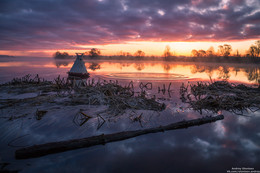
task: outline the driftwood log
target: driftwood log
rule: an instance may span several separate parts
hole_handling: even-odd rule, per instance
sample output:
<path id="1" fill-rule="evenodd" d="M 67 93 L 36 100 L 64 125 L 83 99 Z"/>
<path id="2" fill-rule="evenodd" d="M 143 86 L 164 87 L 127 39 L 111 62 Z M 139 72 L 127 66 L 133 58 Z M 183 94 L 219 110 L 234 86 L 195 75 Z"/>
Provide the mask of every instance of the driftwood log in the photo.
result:
<path id="1" fill-rule="evenodd" d="M 208 123 L 215 122 L 215 121 L 224 119 L 224 115 L 218 115 L 214 117 L 208 116 L 192 120 L 183 121 L 164 126 L 160 126 L 158 127 L 141 130 L 131 131 L 127 131 L 111 134 L 95 136 L 79 139 L 68 140 L 66 141 L 54 142 L 32 146 L 16 150 L 15 155 L 17 160 L 18 159 L 26 159 L 36 157 L 38 157 L 50 154 L 62 152 L 81 148 L 88 147 L 96 145 L 105 144 L 110 142 L 119 141 L 146 134 L 151 133 L 164 132 L 162 131 L 178 129 L 187 128 L 191 126 L 197 126 Z"/>

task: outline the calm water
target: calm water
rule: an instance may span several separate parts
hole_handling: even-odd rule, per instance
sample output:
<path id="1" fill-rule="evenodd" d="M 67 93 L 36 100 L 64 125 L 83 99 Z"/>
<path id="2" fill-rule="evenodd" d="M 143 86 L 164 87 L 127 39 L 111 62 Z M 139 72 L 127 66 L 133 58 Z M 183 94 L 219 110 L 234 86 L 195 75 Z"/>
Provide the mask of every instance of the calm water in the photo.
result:
<path id="1" fill-rule="evenodd" d="M 200 80 L 198 81 L 207 80 L 219 80 L 228 79 L 229 81 L 236 82 L 236 81 L 245 83 L 256 84 L 260 83 L 260 65 L 248 64 L 226 64 L 196 63 L 164 62 L 158 62 L 154 61 L 150 62 L 136 61 L 103 61 L 100 60 L 96 61 L 86 62 L 86 66 L 92 77 L 96 77 L 116 79 L 143 80 L 161 81 L 164 80 L 168 81 L 173 80 Z M 38 74 L 47 79 L 52 79 L 60 75 L 65 78 L 67 73 L 73 64 L 73 60 L 55 60 L 51 58 L 0 58 L 0 82 L 2 83 L 10 80 L 14 77 L 20 77 L 27 74 Z"/>
<path id="2" fill-rule="evenodd" d="M 248 113 L 249 117 L 235 115 L 228 112 L 221 112 L 226 116 L 223 121 L 191 128 L 141 136 L 127 140 L 107 144 L 103 146 L 98 146 L 45 156 L 40 158 L 23 160 L 14 160 L 14 151 L 18 148 L 8 146 L 9 141 L 17 137 L 27 135 L 15 142 L 16 145 L 24 146 L 69 139 L 85 137 L 104 133 L 104 134 L 127 130 L 140 129 L 164 125 L 185 119 L 192 119 L 207 115 L 216 115 L 210 112 L 202 115 L 194 111 L 180 101 L 179 96 L 179 88 L 182 83 L 216 80 L 228 80 L 235 83 L 244 83 L 250 85 L 258 85 L 260 77 L 260 67 L 255 65 L 233 64 L 199 64 L 170 62 L 145 62 L 139 61 L 135 62 L 101 61 L 94 61 L 85 63 L 93 79 L 117 80 L 122 84 L 126 84 L 132 80 L 136 88 L 142 83 L 153 82 L 153 89 L 147 93 L 156 96 L 167 103 L 167 109 L 158 114 L 150 111 L 144 112 L 142 124 L 131 122 L 128 116 L 118 116 L 105 123 L 101 128 L 97 129 L 97 119 L 93 118 L 82 126 L 76 126 L 73 122 L 74 115 L 80 108 L 91 114 L 102 108 L 91 106 L 66 107 L 59 109 L 51 108 L 41 121 L 25 118 L 9 121 L 0 118 L 1 129 L 0 140 L 0 163 L 6 162 L 11 163 L 6 168 L 10 170 L 21 170 L 21 172 L 225 172 L 233 167 L 250 167 L 260 171 L 260 112 Z M 26 74 L 38 74 L 42 77 L 51 80 L 59 75 L 65 77 L 73 62 L 69 61 L 56 61 L 50 58 L 43 58 L 39 59 L 33 58 L 1 58 L 0 63 L 0 82 L 4 83 L 15 77 L 20 77 Z M 172 93 L 168 94 L 157 93 L 158 87 L 167 86 L 172 83 Z M 17 113 L 16 109 L 7 113 Z M 1 110 L 0 116 L 7 112 Z M 31 111 L 28 107 L 24 110 Z"/>

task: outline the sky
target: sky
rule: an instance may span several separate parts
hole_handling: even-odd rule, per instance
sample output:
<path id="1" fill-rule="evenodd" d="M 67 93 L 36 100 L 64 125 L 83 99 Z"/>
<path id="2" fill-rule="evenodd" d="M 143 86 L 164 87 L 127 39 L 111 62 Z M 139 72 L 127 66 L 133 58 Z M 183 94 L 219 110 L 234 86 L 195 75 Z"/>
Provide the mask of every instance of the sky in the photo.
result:
<path id="1" fill-rule="evenodd" d="M 92 48 L 99 48 L 104 55 L 114 55 L 121 51 L 133 53 L 140 49 L 144 51 L 147 55 L 153 55 L 157 56 L 162 54 L 166 45 L 171 46 L 171 51 L 178 55 L 190 55 L 191 49 L 202 49 L 206 50 L 212 45 L 217 52 L 218 45 L 228 44 L 232 45 L 234 52 L 237 48 L 243 54 L 255 41 L 260 39 L 260 0 L 0 0 L 0 54 L 38 56 L 50 56 L 57 50 L 71 53 L 78 52 L 85 52 Z"/>

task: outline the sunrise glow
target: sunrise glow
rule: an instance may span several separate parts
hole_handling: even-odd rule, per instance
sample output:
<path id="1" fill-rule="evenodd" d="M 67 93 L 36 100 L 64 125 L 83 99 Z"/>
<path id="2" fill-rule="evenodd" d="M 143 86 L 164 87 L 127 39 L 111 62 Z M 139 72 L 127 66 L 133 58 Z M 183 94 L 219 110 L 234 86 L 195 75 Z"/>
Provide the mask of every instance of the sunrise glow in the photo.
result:
<path id="1" fill-rule="evenodd" d="M 0 0 L 0 124 L 1 128 L 0 139 L 0 172 L 43 172 L 100 173 L 121 172 L 128 173 L 165 172 L 180 173 L 260 172 L 260 64 L 260 0 Z"/>
<path id="2" fill-rule="evenodd" d="M 190 56 L 192 49 L 201 49 L 206 50 L 212 45 L 217 52 L 219 45 L 230 44 L 234 53 L 239 50 L 240 53 L 244 54 L 254 42 L 260 38 L 259 17 L 259 1 L 255 0 L 249 1 L 234 0 L 212 1 L 201 1 L 194 0 L 185 2 L 181 1 L 163 1 L 159 3 L 155 0 L 152 1 L 148 4 L 142 1 L 127 1 L 117 0 L 112 2 L 105 0 L 91 0 L 82 2 L 66 1 L 59 3 L 59 1 L 48 1 L 39 3 L 22 3 L 22 1 L 11 1 L 7 3 L 1 2 L 1 7 L 6 10 L 0 11 L 1 24 L 5 24 L 0 29 L 0 54 L 4 55 L 46 57 L 51 57 L 55 51 L 65 51 L 71 54 L 88 51 L 92 48 L 97 48 L 101 50 L 102 55 L 109 56 L 116 55 L 121 51 L 133 54 L 138 50 L 144 51 L 146 56 L 160 56 L 162 55 L 166 45 L 169 45 L 173 54 L 177 56 Z"/>
<path id="3" fill-rule="evenodd" d="M 74 54 L 78 52 L 82 52 L 83 53 L 88 51 L 92 48 L 97 48 L 101 50 L 102 55 L 109 56 L 118 55 L 119 51 L 128 52 L 133 55 L 137 50 L 141 50 L 145 52 L 145 55 L 150 56 L 162 56 L 166 46 L 170 46 L 172 53 L 177 56 L 190 56 L 193 49 L 201 50 L 200 49 L 206 50 L 212 46 L 217 53 L 218 49 L 218 45 L 229 44 L 232 46 L 233 53 L 238 50 L 241 54 L 245 54 L 249 47 L 248 45 L 254 44 L 255 40 L 244 40 L 246 41 L 223 42 L 148 42 L 144 41 L 136 42 L 130 42 L 122 44 L 118 44 L 96 45 L 77 45 L 78 49 L 71 49 L 39 50 L 17 51 L 16 50 L 10 51 L 0 51 L 0 54 L 18 56 L 24 56 L 47 57 L 52 57 L 55 51 L 67 52 L 70 54 Z"/>

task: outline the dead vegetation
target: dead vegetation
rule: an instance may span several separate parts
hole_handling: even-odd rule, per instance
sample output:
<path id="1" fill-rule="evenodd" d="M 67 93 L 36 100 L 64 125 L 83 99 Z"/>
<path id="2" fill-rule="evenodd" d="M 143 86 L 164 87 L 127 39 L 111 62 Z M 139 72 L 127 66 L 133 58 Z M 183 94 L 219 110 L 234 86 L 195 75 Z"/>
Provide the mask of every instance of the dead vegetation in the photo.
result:
<path id="1" fill-rule="evenodd" d="M 46 110 L 39 110 L 37 109 L 35 114 L 36 120 L 41 120 L 43 117 L 47 112 Z"/>
<path id="2" fill-rule="evenodd" d="M 89 119 L 90 119 L 94 117 L 88 115 L 85 113 L 81 111 L 80 111 L 74 116 L 73 121 L 73 123 L 77 125 L 77 126 L 81 126 L 85 124 Z"/>
<path id="3" fill-rule="evenodd" d="M 208 83 L 198 82 L 195 84 L 188 84 L 186 87 L 183 83 L 180 88 L 180 92 L 181 100 L 186 103 L 190 104 L 193 109 L 198 111 L 202 114 L 202 110 L 209 110 L 216 113 L 221 110 L 229 111 L 243 116 L 245 111 L 249 111 L 254 112 L 260 110 L 260 88 L 255 88 L 247 86 L 242 84 L 238 84 L 238 85 L 230 83 L 226 81 L 216 81 L 218 82 Z"/>
<path id="4" fill-rule="evenodd" d="M 28 74 L 20 78 L 14 78 L 9 82 L 3 85 L 21 85 L 26 84 L 24 85 L 29 84 L 50 84 L 51 82 L 44 79 L 45 78 L 40 78 L 38 74 L 33 78 L 32 79 L 30 74 Z"/>
<path id="5" fill-rule="evenodd" d="M 57 104 L 61 104 L 66 106 L 83 105 L 107 105 L 108 107 L 106 113 L 113 115 L 123 114 L 127 109 L 161 111 L 165 109 L 165 105 L 159 102 L 154 98 L 148 98 L 145 89 L 138 93 L 134 91 L 134 87 L 132 82 L 125 86 L 120 85 L 117 81 L 111 81 L 102 80 L 95 81 L 94 79 L 84 80 L 75 80 L 77 79 L 70 80 L 63 78 L 59 76 L 52 81 L 48 81 L 41 78 L 37 75 L 33 78 L 29 74 L 21 78 L 14 78 L 11 82 L 1 85 L 0 88 L 4 90 L 8 93 L 22 92 L 35 92 L 39 93 L 37 97 L 25 99 L 15 100 L 11 100 L 13 101 L 12 105 L 9 99 L 8 102 L 1 101 L 3 107 L 9 107 L 15 104 L 16 105 L 28 103 L 31 105 L 40 105 L 45 102 L 49 104 L 53 103 Z M 36 112 L 36 118 L 40 120 L 45 113 L 38 110 Z M 58 98 L 67 98 L 62 101 L 54 100 Z M 151 83 L 143 85 L 147 87 L 151 87 Z M 50 95 L 49 92 L 53 92 Z"/>

